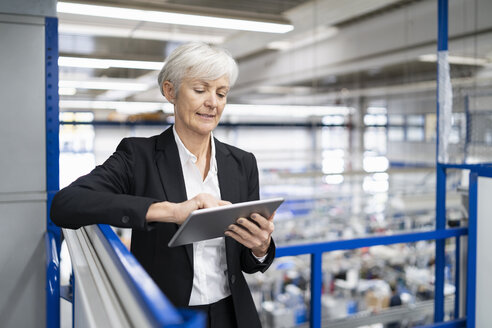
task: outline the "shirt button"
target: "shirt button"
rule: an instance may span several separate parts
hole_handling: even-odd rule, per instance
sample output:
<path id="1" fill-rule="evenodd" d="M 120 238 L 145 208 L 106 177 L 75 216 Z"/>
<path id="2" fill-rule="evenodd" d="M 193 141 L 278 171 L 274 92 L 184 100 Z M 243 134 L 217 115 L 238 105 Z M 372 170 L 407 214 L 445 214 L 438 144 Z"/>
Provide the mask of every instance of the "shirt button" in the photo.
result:
<path id="1" fill-rule="evenodd" d="M 128 223 L 130 219 L 129 216 L 123 216 L 121 220 L 122 220 L 122 222 L 126 224 L 127 223 Z"/>
<path id="2" fill-rule="evenodd" d="M 234 284 L 236 279 L 235 275 L 233 275 L 235 274 L 231 275 L 231 283 Z"/>

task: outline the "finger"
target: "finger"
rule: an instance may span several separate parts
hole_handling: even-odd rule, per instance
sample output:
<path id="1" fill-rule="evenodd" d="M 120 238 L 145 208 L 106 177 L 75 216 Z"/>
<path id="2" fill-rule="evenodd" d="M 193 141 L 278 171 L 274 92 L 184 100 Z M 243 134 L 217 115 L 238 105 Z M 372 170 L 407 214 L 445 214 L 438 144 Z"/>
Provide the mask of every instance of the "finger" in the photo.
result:
<path id="1" fill-rule="evenodd" d="M 199 208 L 210 208 L 220 206 L 222 201 L 214 197 L 213 195 L 205 193 L 201 193 L 196 196 L 195 197 L 199 205 Z"/>
<path id="2" fill-rule="evenodd" d="M 205 205 L 204 207 L 206 208 L 215 207 L 219 206 L 219 200 L 212 197 L 213 196 L 209 196 L 207 197 L 203 197 L 203 201 Z"/>
<path id="3" fill-rule="evenodd" d="M 251 249 L 253 246 L 253 244 L 247 240 L 242 237 L 238 234 L 233 231 L 229 230 L 228 229 L 225 233 L 225 235 L 234 239 L 238 242 L 246 247 Z"/>
<path id="4" fill-rule="evenodd" d="M 251 216 L 252 219 L 260 225 L 261 229 L 268 231 L 269 233 L 273 232 L 274 228 L 274 226 L 273 222 L 268 220 L 262 216 L 257 213 L 253 213 Z"/>
<path id="5" fill-rule="evenodd" d="M 228 205 L 232 204 L 231 202 L 224 200 L 219 200 L 219 206 Z"/>
<path id="6" fill-rule="evenodd" d="M 233 224 L 228 227 L 228 230 L 232 231 L 238 235 L 243 239 L 249 243 L 253 245 L 257 245 L 261 244 L 261 241 L 253 235 L 247 230 L 235 224 Z"/>
<path id="7" fill-rule="evenodd" d="M 235 225 L 239 225 L 239 229 L 234 230 L 244 238 L 247 238 L 251 240 L 255 245 L 257 247 L 269 241 L 271 235 L 268 231 L 260 229 L 256 224 L 246 219 L 242 219 L 238 220 L 243 222 L 240 224 Z M 241 230 L 245 230 L 243 229 L 247 229 L 247 232 L 249 232 L 249 236 L 245 236 L 245 234 L 241 234 Z M 257 245 L 256 242 L 260 242 Z"/>
<path id="8" fill-rule="evenodd" d="M 253 221 L 251 221 L 245 218 L 239 218 L 236 222 L 238 223 L 237 224 L 243 227 L 248 230 L 251 234 L 258 235 L 260 234 L 262 230 L 261 230 L 259 225 Z"/>

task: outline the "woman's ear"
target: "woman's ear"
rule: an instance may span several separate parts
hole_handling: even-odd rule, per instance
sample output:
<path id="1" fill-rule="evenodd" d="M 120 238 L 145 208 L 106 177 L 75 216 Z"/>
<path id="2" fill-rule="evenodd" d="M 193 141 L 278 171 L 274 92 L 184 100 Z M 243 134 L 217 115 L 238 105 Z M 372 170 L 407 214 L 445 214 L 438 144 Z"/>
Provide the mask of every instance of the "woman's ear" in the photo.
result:
<path id="1" fill-rule="evenodd" d="M 174 85 L 169 81 L 164 81 L 163 86 L 162 84 L 163 92 L 165 97 L 170 103 L 174 104 L 175 98 L 175 92 Z"/>

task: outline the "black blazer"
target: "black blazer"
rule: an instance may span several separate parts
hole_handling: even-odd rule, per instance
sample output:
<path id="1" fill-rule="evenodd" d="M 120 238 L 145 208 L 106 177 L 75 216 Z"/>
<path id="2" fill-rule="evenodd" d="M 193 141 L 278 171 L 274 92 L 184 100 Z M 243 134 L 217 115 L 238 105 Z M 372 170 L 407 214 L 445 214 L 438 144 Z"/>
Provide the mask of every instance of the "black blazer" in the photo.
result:
<path id="1" fill-rule="evenodd" d="M 147 138 L 126 138 L 122 140 L 114 154 L 89 174 L 81 177 L 55 195 L 51 208 L 51 218 L 54 223 L 62 227 L 76 229 L 82 226 L 98 223 L 103 223 L 121 227 L 133 228 L 132 234 L 131 251 L 165 294 L 176 307 L 188 307 L 192 288 L 193 274 L 193 245 L 170 248 L 166 245 L 179 227 L 173 223 L 146 223 L 145 216 L 149 207 L 152 203 L 161 201 L 180 202 L 187 200 L 184 180 L 179 156 L 172 129 L 168 128 L 160 135 Z M 262 264 L 254 258 L 251 251 L 231 238 L 226 237 L 226 252 L 229 282 L 239 327 L 260 327 L 260 322 L 248 287 L 242 272 L 250 273 L 263 272 L 269 267 L 275 257 L 275 247 L 273 240 L 266 259 Z M 257 164 L 254 155 L 229 145 L 222 143 L 215 139 L 219 184 L 222 198 L 233 203 L 259 199 L 259 188 Z"/>

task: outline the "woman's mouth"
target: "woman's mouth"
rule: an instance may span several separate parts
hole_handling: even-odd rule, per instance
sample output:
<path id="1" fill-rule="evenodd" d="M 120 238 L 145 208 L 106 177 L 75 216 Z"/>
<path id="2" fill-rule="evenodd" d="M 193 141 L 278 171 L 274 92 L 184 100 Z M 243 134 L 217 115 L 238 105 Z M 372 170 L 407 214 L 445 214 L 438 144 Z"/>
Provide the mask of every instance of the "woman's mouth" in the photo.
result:
<path id="1" fill-rule="evenodd" d="M 211 114 L 207 114 L 197 113 L 197 115 L 205 119 L 211 119 L 215 118 L 215 115 Z"/>

